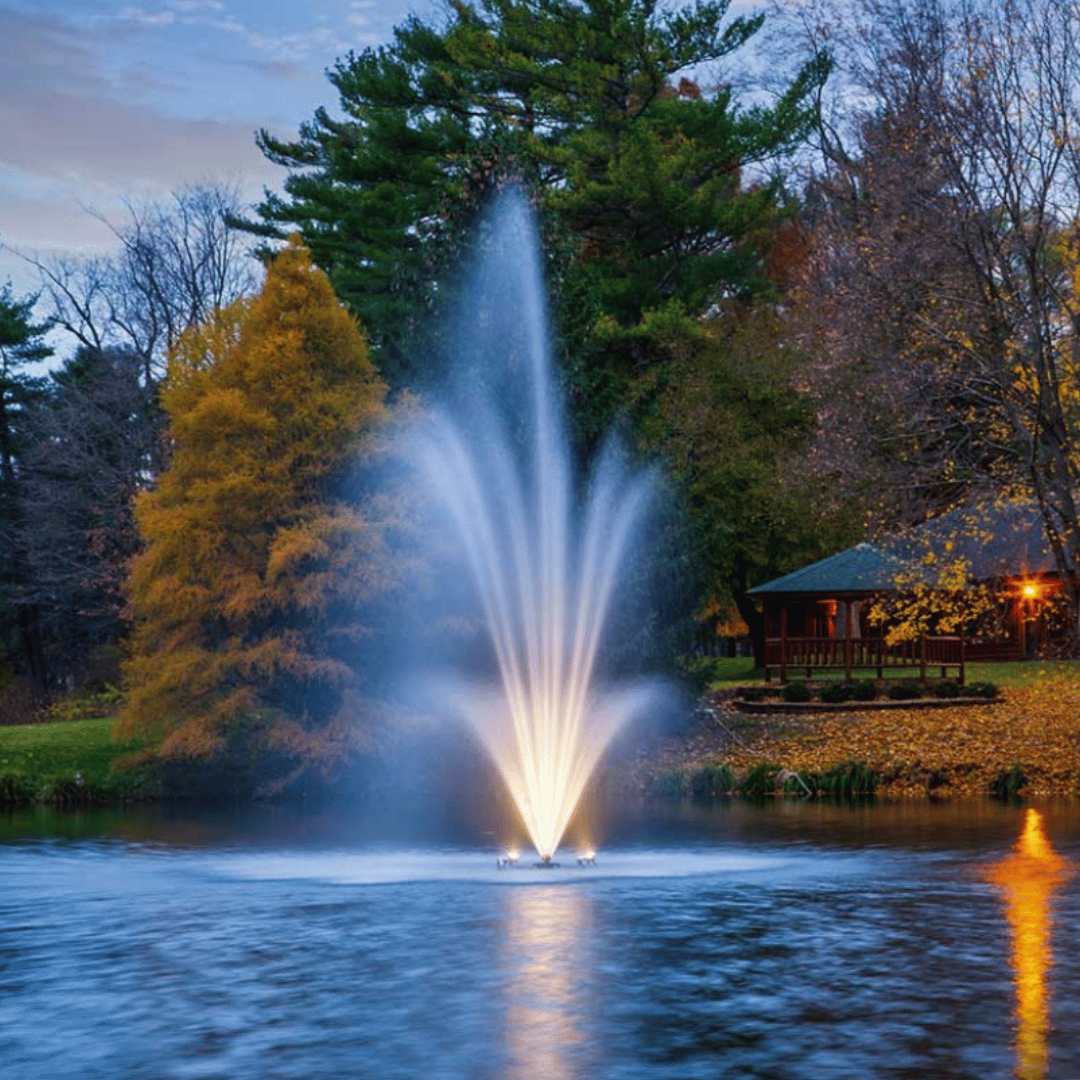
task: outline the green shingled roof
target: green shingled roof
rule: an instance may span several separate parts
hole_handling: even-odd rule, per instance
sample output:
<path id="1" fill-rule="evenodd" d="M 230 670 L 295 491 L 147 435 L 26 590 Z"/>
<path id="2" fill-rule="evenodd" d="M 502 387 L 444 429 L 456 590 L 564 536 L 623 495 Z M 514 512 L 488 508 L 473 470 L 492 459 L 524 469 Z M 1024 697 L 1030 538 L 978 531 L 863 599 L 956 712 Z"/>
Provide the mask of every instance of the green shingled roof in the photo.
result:
<path id="1" fill-rule="evenodd" d="M 862 593 L 895 589 L 897 575 L 907 568 L 902 560 L 866 543 L 861 544 L 750 590 L 749 595 L 764 596 L 773 594 L 812 593 L 832 596 L 845 593 Z"/>

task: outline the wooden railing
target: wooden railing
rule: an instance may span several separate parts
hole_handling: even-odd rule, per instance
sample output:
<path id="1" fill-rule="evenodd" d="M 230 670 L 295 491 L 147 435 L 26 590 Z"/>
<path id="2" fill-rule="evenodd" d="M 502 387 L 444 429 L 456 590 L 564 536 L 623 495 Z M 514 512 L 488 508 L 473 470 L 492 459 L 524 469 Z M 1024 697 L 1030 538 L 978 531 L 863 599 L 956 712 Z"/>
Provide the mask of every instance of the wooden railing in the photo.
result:
<path id="1" fill-rule="evenodd" d="M 879 679 L 885 677 L 886 672 L 918 669 L 920 681 L 926 682 L 928 669 L 940 668 L 942 678 L 947 677 L 948 669 L 956 669 L 959 683 L 963 684 L 965 663 L 963 638 L 958 636 L 938 637 L 923 636 L 917 639 L 889 644 L 882 637 L 866 638 L 803 637 L 765 638 L 765 678 L 768 682 L 775 671 L 783 683 L 794 673 L 803 674 L 809 680 L 814 670 L 843 670 L 850 681 L 854 669 L 874 669 Z"/>

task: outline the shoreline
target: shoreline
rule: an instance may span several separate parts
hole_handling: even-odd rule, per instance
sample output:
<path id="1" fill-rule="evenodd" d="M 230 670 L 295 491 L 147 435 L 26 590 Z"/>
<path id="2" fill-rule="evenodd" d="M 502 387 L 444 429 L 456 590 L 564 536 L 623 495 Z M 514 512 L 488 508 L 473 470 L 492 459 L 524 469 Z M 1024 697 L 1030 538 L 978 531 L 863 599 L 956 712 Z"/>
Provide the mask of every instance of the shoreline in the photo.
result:
<path id="1" fill-rule="evenodd" d="M 790 774 L 822 776 L 859 762 L 876 775 L 875 795 L 882 798 L 919 798 L 992 797 L 995 784 L 1011 774 L 1011 793 L 1030 798 L 1080 795 L 1080 687 L 1067 679 L 1049 679 L 1030 686 L 1003 690 L 998 700 L 980 702 L 981 708 L 949 702 L 920 708 L 913 702 L 888 702 L 889 708 L 844 707 L 792 709 L 790 703 L 759 702 L 753 711 L 731 697 L 730 690 L 705 693 L 696 724 L 678 733 L 664 736 L 639 749 L 631 765 L 634 781 L 642 792 L 661 792 L 675 785 L 664 779 L 709 768 L 729 770 L 737 781 L 764 763 Z"/>

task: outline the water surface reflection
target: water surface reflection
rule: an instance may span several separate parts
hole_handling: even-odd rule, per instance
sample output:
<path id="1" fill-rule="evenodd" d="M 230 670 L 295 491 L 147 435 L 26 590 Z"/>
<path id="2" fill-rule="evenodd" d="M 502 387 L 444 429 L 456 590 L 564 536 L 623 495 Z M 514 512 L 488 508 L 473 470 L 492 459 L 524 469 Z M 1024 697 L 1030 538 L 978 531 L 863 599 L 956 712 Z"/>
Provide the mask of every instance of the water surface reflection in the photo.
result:
<path id="1" fill-rule="evenodd" d="M 993 868 L 989 879 L 1002 890 L 1007 906 L 1006 914 L 1012 929 L 1013 947 L 1011 960 L 1015 981 L 1015 998 L 1017 1076 L 1022 1080 L 1044 1080 L 1048 1064 L 1047 1035 L 1050 1027 L 1049 996 L 1046 986 L 1046 976 L 1053 960 L 1050 935 L 1052 895 L 1067 875 L 1068 865 L 1053 849 L 1045 835 L 1042 817 L 1036 809 L 1027 809 L 1023 832 L 1012 854 Z"/>
<path id="2" fill-rule="evenodd" d="M 589 891 L 576 886 L 522 887 L 509 889 L 506 926 L 507 994 L 506 1027 L 509 1041 L 510 1077 L 526 1080 L 557 1077 L 570 1080 L 589 1075 L 584 1057 L 585 1037 L 579 1020 L 593 1008 L 582 973 L 592 969 Z"/>

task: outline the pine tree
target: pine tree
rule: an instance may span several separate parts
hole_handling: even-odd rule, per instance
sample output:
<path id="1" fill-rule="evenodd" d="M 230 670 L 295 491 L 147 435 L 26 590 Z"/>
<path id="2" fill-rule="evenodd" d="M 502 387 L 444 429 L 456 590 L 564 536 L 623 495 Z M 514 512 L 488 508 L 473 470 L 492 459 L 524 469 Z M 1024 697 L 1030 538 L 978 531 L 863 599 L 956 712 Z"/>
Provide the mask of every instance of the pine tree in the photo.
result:
<path id="1" fill-rule="evenodd" d="M 704 90 L 684 76 L 690 69 L 726 59 L 760 28 L 761 16 L 725 21 L 729 0 L 706 1 L 684 10 L 662 9 L 654 0 L 484 0 L 457 4 L 442 31 L 413 17 L 395 31 L 395 44 L 344 58 L 330 74 L 346 118 L 338 121 L 321 108 L 291 144 L 262 132 L 259 145 L 272 160 L 293 170 L 284 184 L 288 198 L 270 194 L 259 208 L 264 234 L 297 226 L 341 296 L 371 331 L 380 366 L 393 386 L 419 387 L 434 376 L 430 359 L 440 351 L 419 335 L 452 292 L 451 284 L 484 193 L 512 178 L 530 187 L 544 214 L 545 237 L 572 408 L 584 443 L 593 441 L 625 398 L 629 382 L 659 351 L 649 332 L 649 314 L 659 309 L 695 317 L 714 305 L 753 295 L 768 287 L 761 267 L 778 205 L 778 182 L 767 178 L 769 165 L 809 131 L 814 93 L 828 74 L 828 59 L 816 55 L 771 107 L 742 108 L 727 85 Z"/>
<path id="2" fill-rule="evenodd" d="M 158 739 L 161 759 L 236 766 L 239 761 L 330 762 L 348 746 L 361 705 L 365 682 L 359 664 L 365 632 L 360 611 L 384 595 L 392 580 L 384 540 L 386 521 L 373 503 L 346 502 L 341 486 L 357 457 L 372 453 L 385 414 L 384 391 L 356 321 L 340 306 L 325 275 L 312 266 L 307 250 L 294 241 L 272 261 L 260 296 L 232 304 L 208 323 L 185 335 L 172 353 L 162 402 L 170 421 L 171 460 L 156 489 L 139 497 L 136 514 L 146 548 L 135 562 L 129 587 L 136 628 L 122 731 Z"/>

